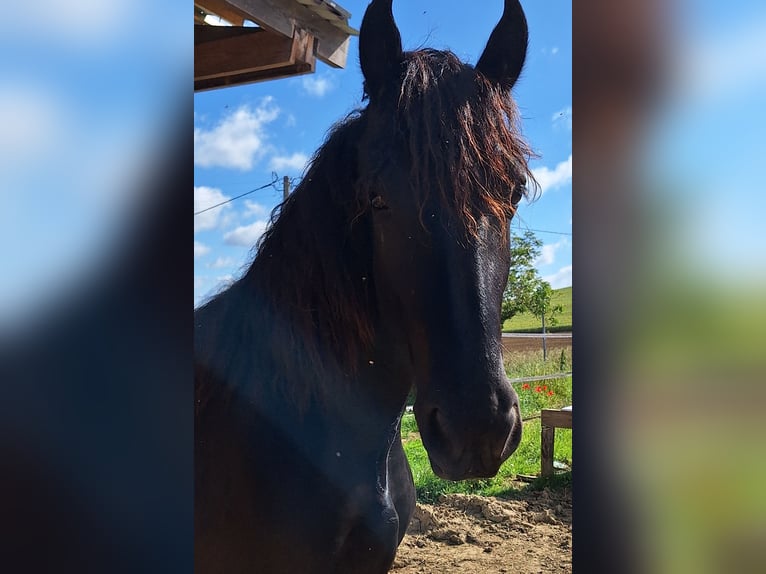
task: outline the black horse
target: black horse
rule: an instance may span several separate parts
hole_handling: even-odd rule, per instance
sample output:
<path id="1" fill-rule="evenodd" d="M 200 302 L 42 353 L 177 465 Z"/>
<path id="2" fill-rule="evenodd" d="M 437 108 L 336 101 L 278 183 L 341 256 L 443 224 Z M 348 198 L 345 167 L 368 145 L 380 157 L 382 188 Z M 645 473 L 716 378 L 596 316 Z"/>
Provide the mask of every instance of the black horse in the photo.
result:
<path id="1" fill-rule="evenodd" d="M 389 0 L 374 0 L 365 13 L 360 34 L 360 59 L 369 105 L 337 125 L 317 152 L 301 184 L 272 217 L 271 225 L 260 241 L 254 261 L 242 278 L 195 312 L 195 560 L 198 573 L 383 573 L 389 570 L 416 503 L 413 480 L 400 440 L 400 422 L 409 389 L 416 388 L 415 416 L 435 474 L 451 480 L 493 476 L 519 443 L 522 431 L 517 397 L 504 373 L 501 351 L 500 304 L 509 268 L 509 222 L 532 176 L 526 164 L 531 152 L 518 133 L 518 114 L 509 92 L 523 66 L 527 44 L 527 24 L 519 2 L 506 0 L 504 13 L 475 68 L 460 62 L 451 52 L 426 49 L 404 53 Z"/>

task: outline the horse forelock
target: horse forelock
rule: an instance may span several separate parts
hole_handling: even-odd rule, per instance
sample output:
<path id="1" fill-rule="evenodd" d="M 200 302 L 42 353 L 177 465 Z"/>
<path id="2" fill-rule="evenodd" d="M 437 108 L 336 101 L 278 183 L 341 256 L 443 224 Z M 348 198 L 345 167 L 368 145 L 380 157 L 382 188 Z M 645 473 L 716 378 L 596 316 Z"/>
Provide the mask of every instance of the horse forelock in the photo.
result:
<path id="1" fill-rule="evenodd" d="M 520 133 L 518 109 L 510 93 L 490 82 L 470 66 L 462 63 L 452 52 L 427 49 L 406 53 L 404 73 L 396 109 L 399 132 L 403 137 L 412 159 L 410 177 L 422 205 L 432 196 L 437 198 L 441 215 L 453 218 L 469 237 L 477 234 L 481 217 L 487 215 L 505 230 L 521 198 L 537 195 L 537 184 L 527 162 L 535 155 Z"/>

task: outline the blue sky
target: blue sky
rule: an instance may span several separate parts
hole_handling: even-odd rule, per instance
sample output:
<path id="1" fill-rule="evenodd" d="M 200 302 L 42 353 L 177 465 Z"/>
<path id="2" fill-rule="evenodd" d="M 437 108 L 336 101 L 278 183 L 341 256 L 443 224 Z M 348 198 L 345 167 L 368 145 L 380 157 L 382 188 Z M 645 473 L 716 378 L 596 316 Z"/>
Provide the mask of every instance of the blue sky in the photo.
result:
<path id="1" fill-rule="evenodd" d="M 317 61 L 316 74 L 194 94 L 195 150 L 195 212 L 270 182 L 274 171 L 280 176 L 300 177 L 307 160 L 321 143 L 331 125 L 361 104 L 362 78 L 358 66 L 358 38 L 352 38 L 346 69 L 333 69 Z M 533 204 L 523 204 L 513 228 L 560 232 L 537 234 L 545 243 L 537 265 L 540 273 L 556 287 L 571 285 L 572 175 L 571 3 L 553 0 L 524 3 L 530 30 L 530 44 L 525 71 L 513 91 L 522 114 L 524 135 L 540 157 L 531 163 L 544 193 Z M 281 199 L 281 191 L 270 187 L 195 217 L 195 273 L 194 282 L 195 304 L 236 277 L 252 257 L 252 246 L 265 228 L 269 212 Z M 394 2 L 394 13 L 406 50 L 424 46 L 450 49 L 466 62 L 475 63 L 502 12 L 502 1 L 484 2 L 485 8 L 467 11 L 465 1 L 410 0 Z M 352 14 L 350 25 L 358 30 L 368 0 L 343 0 L 340 4 Z"/>

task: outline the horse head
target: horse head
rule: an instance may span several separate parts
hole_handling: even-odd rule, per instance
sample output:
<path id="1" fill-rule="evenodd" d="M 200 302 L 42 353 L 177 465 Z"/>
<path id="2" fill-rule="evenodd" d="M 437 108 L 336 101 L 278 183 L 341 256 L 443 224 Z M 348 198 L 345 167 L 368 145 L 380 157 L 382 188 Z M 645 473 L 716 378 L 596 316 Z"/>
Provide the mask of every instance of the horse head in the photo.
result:
<path id="1" fill-rule="evenodd" d="M 360 32 L 360 61 L 369 102 L 356 158 L 359 172 L 368 175 L 364 185 L 364 200 L 368 203 L 373 261 L 372 266 L 379 330 L 398 343 L 400 361 L 416 390 L 415 416 L 435 474 L 452 480 L 493 476 L 518 445 L 522 432 L 517 396 L 505 374 L 502 358 L 500 307 L 510 265 L 509 223 L 531 177 L 526 161 L 531 154 L 516 128 L 518 113 L 509 92 L 521 72 L 527 48 L 527 24 L 518 0 L 506 0 L 504 12 L 475 68 L 462 62 L 450 52 L 433 50 L 403 51 L 400 36 L 393 17 L 391 0 L 374 0 L 367 9 Z"/>

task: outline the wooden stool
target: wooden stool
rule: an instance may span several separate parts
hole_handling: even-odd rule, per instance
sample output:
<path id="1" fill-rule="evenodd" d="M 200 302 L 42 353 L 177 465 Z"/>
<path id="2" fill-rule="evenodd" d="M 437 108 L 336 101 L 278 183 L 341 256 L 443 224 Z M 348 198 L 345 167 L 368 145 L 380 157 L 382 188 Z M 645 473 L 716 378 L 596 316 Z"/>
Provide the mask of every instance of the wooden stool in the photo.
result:
<path id="1" fill-rule="evenodd" d="M 542 477 L 548 477 L 554 474 L 553 463 L 555 428 L 572 428 L 572 406 L 570 405 L 559 410 L 545 409 L 541 410 L 541 455 Z"/>

